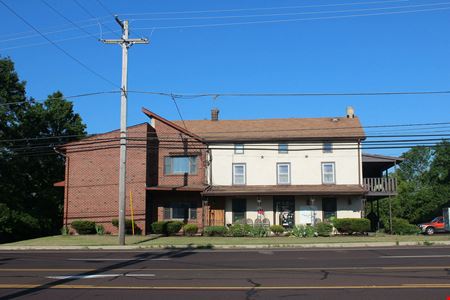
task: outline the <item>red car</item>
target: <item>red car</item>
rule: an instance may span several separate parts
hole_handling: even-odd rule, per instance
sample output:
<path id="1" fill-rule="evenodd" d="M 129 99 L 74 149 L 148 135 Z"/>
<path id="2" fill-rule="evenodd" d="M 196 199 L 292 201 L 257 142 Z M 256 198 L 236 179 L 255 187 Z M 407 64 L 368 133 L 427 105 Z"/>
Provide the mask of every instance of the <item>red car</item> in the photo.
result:
<path id="1" fill-rule="evenodd" d="M 440 217 L 436 217 L 431 221 L 427 223 L 424 223 L 417 225 L 421 228 L 422 232 L 427 234 L 430 235 L 434 234 L 436 232 L 443 232 L 447 231 L 445 229 L 444 217 L 442 216 L 438 216 Z"/>

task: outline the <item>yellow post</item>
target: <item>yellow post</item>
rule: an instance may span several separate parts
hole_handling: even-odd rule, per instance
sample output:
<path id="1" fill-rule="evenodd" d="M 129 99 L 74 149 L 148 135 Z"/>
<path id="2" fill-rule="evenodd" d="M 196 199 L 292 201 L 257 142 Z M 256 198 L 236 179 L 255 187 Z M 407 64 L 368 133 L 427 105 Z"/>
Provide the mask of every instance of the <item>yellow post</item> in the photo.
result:
<path id="1" fill-rule="evenodd" d="M 132 231 L 132 232 L 133 237 L 135 233 L 134 218 L 133 204 L 132 199 L 132 193 L 130 190 L 130 205 L 131 215 Z"/>

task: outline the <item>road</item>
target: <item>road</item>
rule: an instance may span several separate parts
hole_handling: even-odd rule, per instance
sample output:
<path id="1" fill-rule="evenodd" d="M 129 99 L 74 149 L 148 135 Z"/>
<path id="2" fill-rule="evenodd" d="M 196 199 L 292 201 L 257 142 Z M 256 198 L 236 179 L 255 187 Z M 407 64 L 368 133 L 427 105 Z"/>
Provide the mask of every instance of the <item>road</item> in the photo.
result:
<path id="1" fill-rule="evenodd" d="M 420 247 L 398 248 L 334 249 L 197 250 L 185 249 L 126 251 L 0 251 L 0 299 L 88 299 L 92 298 L 131 299 L 227 299 L 359 299 L 447 299 L 450 295 L 450 247 Z"/>

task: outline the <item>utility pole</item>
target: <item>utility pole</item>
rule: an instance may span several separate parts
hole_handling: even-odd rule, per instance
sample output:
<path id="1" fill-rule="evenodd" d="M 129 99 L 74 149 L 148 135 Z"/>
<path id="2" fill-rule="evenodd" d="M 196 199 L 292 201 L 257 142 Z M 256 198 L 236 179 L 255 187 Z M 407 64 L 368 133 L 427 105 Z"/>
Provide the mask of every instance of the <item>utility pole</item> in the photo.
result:
<path id="1" fill-rule="evenodd" d="M 128 21 L 126 20 L 122 22 L 116 15 L 115 17 L 116 21 L 122 29 L 122 39 L 102 39 L 101 41 L 106 44 L 117 44 L 121 46 L 122 50 L 122 71 L 121 94 L 121 106 L 120 129 L 120 157 L 119 180 L 119 243 L 121 245 L 125 245 L 125 235 L 126 189 L 126 163 L 127 141 L 127 82 L 128 60 L 128 49 L 135 44 L 147 44 L 149 43 L 148 39 L 141 38 L 139 39 L 129 39 L 129 30 Z"/>

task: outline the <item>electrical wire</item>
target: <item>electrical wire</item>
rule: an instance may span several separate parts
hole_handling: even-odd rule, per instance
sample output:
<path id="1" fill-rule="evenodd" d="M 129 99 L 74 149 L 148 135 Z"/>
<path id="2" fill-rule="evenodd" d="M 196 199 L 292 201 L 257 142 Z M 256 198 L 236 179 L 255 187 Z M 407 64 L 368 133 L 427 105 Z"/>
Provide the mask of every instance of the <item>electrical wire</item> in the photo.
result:
<path id="1" fill-rule="evenodd" d="M 78 0 L 73 0 L 74 3 L 82 10 L 88 15 L 93 18 L 95 19 L 104 26 L 107 30 L 114 34 L 116 34 L 119 32 L 117 31 L 112 29 L 108 26 L 101 22 L 100 21 L 100 19 L 96 16 L 94 15 L 82 5 L 80 4 Z"/>

